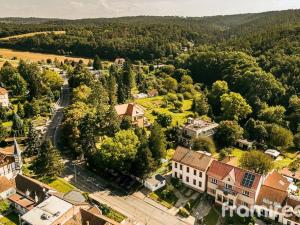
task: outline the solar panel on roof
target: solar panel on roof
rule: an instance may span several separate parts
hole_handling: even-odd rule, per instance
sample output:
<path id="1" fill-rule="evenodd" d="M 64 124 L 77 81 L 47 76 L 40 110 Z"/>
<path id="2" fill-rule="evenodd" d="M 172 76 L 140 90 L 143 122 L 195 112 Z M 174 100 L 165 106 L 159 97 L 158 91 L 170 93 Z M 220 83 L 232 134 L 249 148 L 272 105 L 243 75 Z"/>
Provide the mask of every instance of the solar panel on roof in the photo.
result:
<path id="1" fill-rule="evenodd" d="M 242 181 L 242 185 L 248 188 L 251 188 L 253 184 L 255 177 L 253 174 L 246 172 L 244 176 Z"/>

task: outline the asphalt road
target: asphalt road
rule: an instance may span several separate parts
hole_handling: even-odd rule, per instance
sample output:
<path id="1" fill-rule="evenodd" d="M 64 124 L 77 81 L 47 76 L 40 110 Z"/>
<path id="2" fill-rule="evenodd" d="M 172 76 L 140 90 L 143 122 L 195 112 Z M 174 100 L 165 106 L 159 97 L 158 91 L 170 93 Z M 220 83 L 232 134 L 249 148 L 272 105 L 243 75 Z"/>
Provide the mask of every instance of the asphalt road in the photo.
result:
<path id="1" fill-rule="evenodd" d="M 73 165 L 69 162 L 66 163 L 67 166 L 64 174 L 64 178 L 71 182 L 75 186 L 80 190 L 92 193 L 90 196 L 95 201 L 106 204 L 123 214 L 132 220 L 141 224 L 154 225 L 188 225 L 178 218 L 166 212 L 147 203 L 141 199 L 136 197 L 133 195 L 127 195 L 121 192 L 110 186 L 108 186 L 106 181 L 94 174 L 86 170 L 81 167 L 76 167 L 77 176 L 75 181 L 74 172 L 75 170 Z"/>
<path id="2" fill-rule="evenodd" d="M 45 137 L 46 139 L 50 139 L 52 141 L 53 145 L 57 147 L 57 139 L 58 135 L 59 127 L 63 119 L 64 112 L 64 108 L 68 106 L 70 102 L 70 91 L 67 83 L 62 87 L 61 96 L 56 106 L 55 107 L 55 112 L 47 129 L 47 131 Z"/>

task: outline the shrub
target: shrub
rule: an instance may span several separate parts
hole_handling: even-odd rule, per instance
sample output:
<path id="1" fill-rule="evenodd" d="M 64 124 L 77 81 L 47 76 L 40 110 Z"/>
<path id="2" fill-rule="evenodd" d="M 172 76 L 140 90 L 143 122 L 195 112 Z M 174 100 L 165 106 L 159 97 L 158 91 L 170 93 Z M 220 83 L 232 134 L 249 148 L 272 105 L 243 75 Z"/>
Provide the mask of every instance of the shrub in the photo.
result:
<path id="1" fill-rule="evenodd" d="M 171 183 L 173 186 L 174 187 L 178 189 L 182 187 L 182 183 L 180 179 L 172 177 L 171 179 Z"/>
<path id="2" fill-rule="evenodd" d="M 188 213 L 187 209 L 183 208 L 180 208 L 178 212 L 178 216 L 179 215 L 182 217 L 187 218 L 189 215 L 189 211 Z"/>

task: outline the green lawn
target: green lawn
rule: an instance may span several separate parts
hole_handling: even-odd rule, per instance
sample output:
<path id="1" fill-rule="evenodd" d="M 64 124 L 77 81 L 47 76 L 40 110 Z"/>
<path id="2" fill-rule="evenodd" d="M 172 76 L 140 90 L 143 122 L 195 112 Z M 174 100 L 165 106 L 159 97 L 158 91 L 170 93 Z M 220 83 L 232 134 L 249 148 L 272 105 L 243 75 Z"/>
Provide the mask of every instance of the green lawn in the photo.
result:
<path id="1" fill-rule="evenodd" d="M 67 193 L 75 189 L 75 187 L 63 179 L 62 178 L 58 178 L 54 180 L 52 180 L 48 183 L 47 181 L 47 183 L 49 186 L 62 193 Z"/>
<path id="2" fill-rule="evenodd" d="M 178 200 L 178 199 L 174 193 L 172 191 L 168 193 L 166 197 L 165 198 L 164 194 L 163 194 L 166 189 L 166 187 L 165 187 L 149 194 L 149 197 L 153 200 L 160 203 L 162 205 L 169 209 L 173 207 L 176 203 Z"/>
<path id="3" fill-rule="evenodd" d="M 178 112 L 174 112 L 172 108 L 169 107 L 165 108 L 161 107 L 161 106 L 163 102 L 163 96 L 159 96 L 151 98 L 139 99 L 135 100 L 136 103 L 146 108 L 146 112 L 145 115 L 152 124 L 156 118 L 157 117 L 152 114 L 154 110 L 159 113 L 164 113 L 172 116 L 173 120 L 172 121 L 172 125 L 176 125 L 178 123 L 179 125 L 185 123 L 188 117 L 193 115 L 193 113 L 191 110 L 192 104 L 192 100 L 184 100 L 182 109 L 183 111 L 182 113 Z"/>
<path id="4" fill-rule="evenodd" d="M 216 225 L 218 221 L 219 217 L 219 216 L 215 209 L 213 208 L 211 208 L 211 209 L 208 214 L 208 215 L 204 217 L 204 224 L 209 225 Z"/>
<path id="5" fill-rule="evenodd" d="M 1 218 L 0 220 L 0 224 L 3 225 L 1 224 L 6 225 L 15 225 L 19 224 L 19 218 L 17 214 L 15 213 L 11 213 L 6 216 Z"/>

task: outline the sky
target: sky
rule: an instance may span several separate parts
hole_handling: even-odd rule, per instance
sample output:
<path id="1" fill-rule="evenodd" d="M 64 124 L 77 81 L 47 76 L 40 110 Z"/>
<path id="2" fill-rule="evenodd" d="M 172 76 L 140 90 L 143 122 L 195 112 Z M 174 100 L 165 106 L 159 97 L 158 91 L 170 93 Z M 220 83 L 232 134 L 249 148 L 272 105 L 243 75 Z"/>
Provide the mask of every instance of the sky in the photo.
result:
<path id="1" fill-rule="evenodd" d="M 116 17 L 144 15 L 173 16 L 203 16 L 222 15 L 259 12 L 289 9 L 300 9 L 300 0 L 0 0 L 0 17 L 32 17 L 55 18 L 75 19 L 82 18 Z"/>

